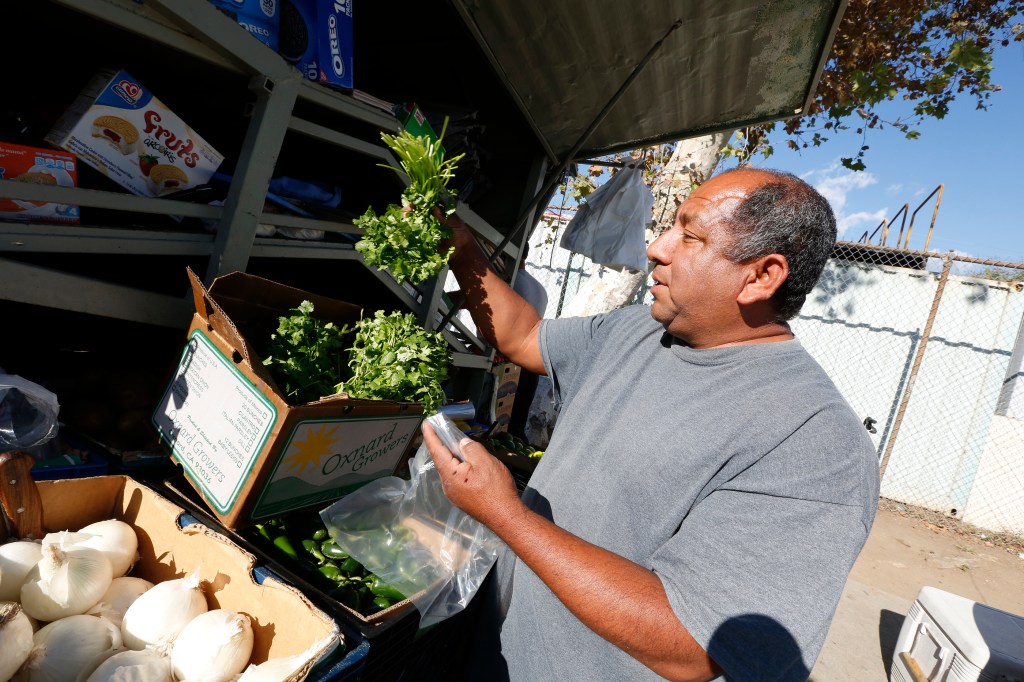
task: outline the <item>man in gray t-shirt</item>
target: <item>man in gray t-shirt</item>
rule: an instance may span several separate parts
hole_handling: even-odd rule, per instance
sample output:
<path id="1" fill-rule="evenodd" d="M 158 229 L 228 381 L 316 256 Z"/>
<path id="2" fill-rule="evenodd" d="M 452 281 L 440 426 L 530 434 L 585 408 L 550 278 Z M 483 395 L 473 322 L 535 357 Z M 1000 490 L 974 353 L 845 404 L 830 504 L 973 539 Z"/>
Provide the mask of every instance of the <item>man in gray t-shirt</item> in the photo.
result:
<path id="1" fill-rule="evenodd" d="M 521 500 L 507 471 L 478 444 L 467 444 L 464 464 L 453 457 L 426 426 L 423 433 L 450 499 L 504 538 L 510 552 L 499 561 L 494 602 L 486 603 L 474 679 L 551 680 L 729 679 L 736 680 L 805 680 L 820 650 L 847 575 L 870 530 L 878 495 L 877 459 L 862 426 L 822 370 L 801 347 L 787 325 L 820 275 L 835 240 L 835 218 L 822 196 L 791 174 L 745 169 L 721 174 L 698 188 L 681 206 L 674 225 L 650 246 L 654 304 L 592 317 L 543 321 L 492 272 L 465 228 L 456 221 L 452 265 L 479 328 L 512 362 L 550 376 L 561 411 L 550 445 Z"/>

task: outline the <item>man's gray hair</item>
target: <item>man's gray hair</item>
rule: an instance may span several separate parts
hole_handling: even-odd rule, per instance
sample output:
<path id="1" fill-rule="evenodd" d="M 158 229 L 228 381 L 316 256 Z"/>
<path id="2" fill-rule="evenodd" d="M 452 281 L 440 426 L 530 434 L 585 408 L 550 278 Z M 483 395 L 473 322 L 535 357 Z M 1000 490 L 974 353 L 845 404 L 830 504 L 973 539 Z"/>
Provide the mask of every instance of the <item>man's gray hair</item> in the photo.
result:
<path id="1" fill-rule="evenodd" d="M 786 321 L 795 316 L 816 284 L 835 245 L 837 233 L 835 216 L 827 200 L 809 184 L 790 173 L 768 169 L 739 169 L 726 172 L 748 171 L 774 176 L 749 194 L 728 218 L 734 239 L 726 254 L 734 263 L 775 253 L 786 257 L 790 274 L 774 296 L 778 321 Z"/>

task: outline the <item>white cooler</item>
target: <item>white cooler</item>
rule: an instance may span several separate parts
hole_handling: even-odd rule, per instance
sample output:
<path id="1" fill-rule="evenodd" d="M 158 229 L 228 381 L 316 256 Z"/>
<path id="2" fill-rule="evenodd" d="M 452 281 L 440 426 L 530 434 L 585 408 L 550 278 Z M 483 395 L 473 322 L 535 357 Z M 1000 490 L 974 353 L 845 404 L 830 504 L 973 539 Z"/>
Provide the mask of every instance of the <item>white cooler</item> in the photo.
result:
<path id="1" fill-rule="evenodd" d="M 1024 617 L 1014 615 L 926 585 L 921 590 L 903 624 L 896 645 L 890 678 L 894 682 L 1024 682 Z"/>

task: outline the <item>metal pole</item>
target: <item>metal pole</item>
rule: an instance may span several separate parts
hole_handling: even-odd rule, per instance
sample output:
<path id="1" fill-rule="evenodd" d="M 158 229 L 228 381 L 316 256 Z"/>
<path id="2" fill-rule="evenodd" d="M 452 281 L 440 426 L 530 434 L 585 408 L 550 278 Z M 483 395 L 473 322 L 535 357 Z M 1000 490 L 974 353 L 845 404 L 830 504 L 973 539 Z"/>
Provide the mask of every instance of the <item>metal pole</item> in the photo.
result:
<path id="1" fill-rule="evenodd" d="M 913 362 L 904 393 L 901 400 L 885 450 L 879 466 L 880 470 L 880 480 L 883 478 L 909 402 L 930 336 L 953 261 L 953 251 L 943 257 L 945 262 L 942 270 L 929 314 Z"/>

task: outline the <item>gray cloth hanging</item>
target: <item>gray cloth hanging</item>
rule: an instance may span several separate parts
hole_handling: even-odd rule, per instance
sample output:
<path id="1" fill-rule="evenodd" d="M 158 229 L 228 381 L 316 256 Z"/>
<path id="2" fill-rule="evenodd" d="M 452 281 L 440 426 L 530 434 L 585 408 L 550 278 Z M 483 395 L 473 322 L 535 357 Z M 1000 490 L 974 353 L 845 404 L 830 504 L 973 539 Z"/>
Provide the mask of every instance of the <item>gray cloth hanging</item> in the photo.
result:
<path id="1" fill-rule="evenodd" d="M 596 263 L 618 270 L 627 268 L 640 272 L 647 272 L 645 230 L 651 219 L 654 202 L 653 194 L 643 181 L 643 170 L 631 165 L 624 168 L 586 198 L 567 227 L 560 241 L 561 247 L 586 256 Z"/>

